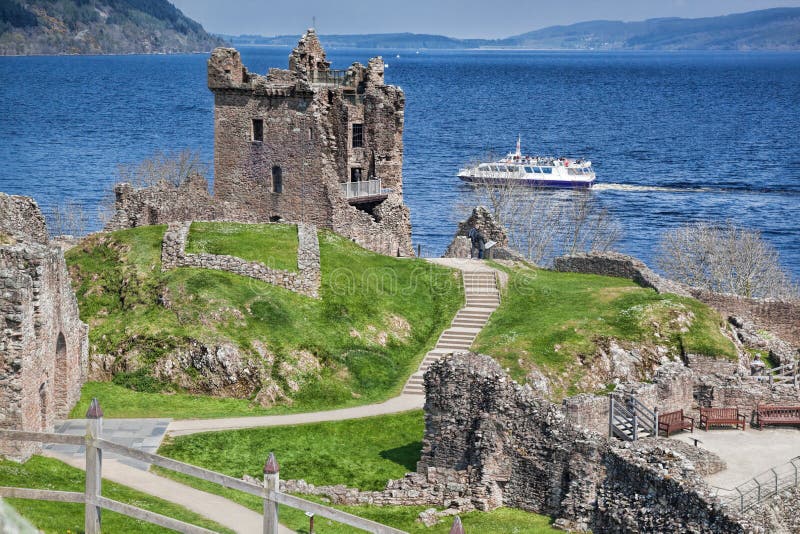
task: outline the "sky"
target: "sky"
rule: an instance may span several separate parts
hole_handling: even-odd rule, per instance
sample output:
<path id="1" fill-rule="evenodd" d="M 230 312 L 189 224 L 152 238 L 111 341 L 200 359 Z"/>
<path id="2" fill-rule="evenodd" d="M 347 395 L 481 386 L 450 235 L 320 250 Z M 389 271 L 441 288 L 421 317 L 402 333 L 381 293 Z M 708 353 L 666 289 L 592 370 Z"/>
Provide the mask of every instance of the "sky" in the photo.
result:
<path id="1" fill-rule="evenodd" d="M 440 34 L 460 38 L 502 38 L 549 26 L 599 19 L 634 21 L 658 17 L 705 17 L 777 7 L 800 7 L 800 0 L 495 0 L 302 0 L 298 1 L 272 0 L 170 0 L 186 14 L 201 23 L 209 32 L 235 35 L 244 34 L 273 35 L 300 34 L 312 25 L 312 17 L 316 17 L 316 30 L 322 34 L 353 34 L 403 32 Z"/>

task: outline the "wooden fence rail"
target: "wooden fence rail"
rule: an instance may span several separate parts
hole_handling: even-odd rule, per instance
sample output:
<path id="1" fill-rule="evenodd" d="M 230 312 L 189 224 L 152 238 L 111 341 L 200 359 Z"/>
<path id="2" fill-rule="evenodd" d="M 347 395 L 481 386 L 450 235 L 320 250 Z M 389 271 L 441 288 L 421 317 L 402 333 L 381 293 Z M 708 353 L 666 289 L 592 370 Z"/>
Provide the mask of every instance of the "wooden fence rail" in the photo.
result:
<path id="1" fill-rule="evenodd" d="M 107 451 L 250 494 L 260 497 L 264 500 L 264 534 L 278 534 L 278 504 L 291 507 L 350 526 L 377 534 L 407 534 L 403 531 L 279 491 L 279 465 L 271 452 L 264 467 L 264 485 L 260 486 L 216 472 L 194 466 L 158 455 L 130 448 L 101 438 L 103 412 L 95 398 L 87 413 L 87 428 L 85 436 L 10 430 L 0 430 L 0 438 L 7 440 L 78 445 L 86 447 L 86 480 L 84 493 L 7 487 L 0 487 L 0 497 L 5 497 L 85 504 L 85 534 L 101 534 L 101 510 L 106 509 L 180 532 L 192 534 L 208 534 L 212 531 L 130 505 L 101 496 L 103 451 Z M 451 532 L 464 534 L 460 519 L 456 517 Z"/>

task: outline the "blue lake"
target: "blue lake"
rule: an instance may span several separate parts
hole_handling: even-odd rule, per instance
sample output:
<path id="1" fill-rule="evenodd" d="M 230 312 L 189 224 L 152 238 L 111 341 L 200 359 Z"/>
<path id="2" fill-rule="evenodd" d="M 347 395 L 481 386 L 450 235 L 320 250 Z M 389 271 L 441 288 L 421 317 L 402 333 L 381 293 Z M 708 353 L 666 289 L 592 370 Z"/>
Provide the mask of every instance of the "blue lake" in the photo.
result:
<path id="1" fill-rule="evenodd" d="M 427 254 L 441 254 L 463 215 L 455 206 L 468 203 L 470 192 L 455 176 L 459 165 L 489 152 L 504 153 L 512 149 L 520 133 L 524 152 L 585 157 L 594 161 L 599 184 L 592 194 L 621 220 L 625 232 L 618 249 L 651 260 L 662 231 L 694 220 L 730 221 L 759 230 L 779 249 L 784 265 L 800 278 L 800 159 L 800 53 L 644 52 L 425 51 L 418 54 L 408 51 L 333 49 L 328 54 L 337 69 L 379 54 L 388 61 L 387 81 L 406 90 L 406 114 L 404 178 L 406 203 L 412 208 L 413 242 L 422 244 Z M 110 189 L 118 163 L 135 163 L 157 151 L 177 151 L 187 147 L 199 151 L 206 163 L 213 163 L 213 99 L 205 84 L 206 55 L 0 58 L 0 191 L 34 196 L 45 209 L 71 198 L 93 208 Z M 286 67 L 289 48 L 243 48 L 242 55 L 249 70 L 263 73 L 270 67 Z"/>

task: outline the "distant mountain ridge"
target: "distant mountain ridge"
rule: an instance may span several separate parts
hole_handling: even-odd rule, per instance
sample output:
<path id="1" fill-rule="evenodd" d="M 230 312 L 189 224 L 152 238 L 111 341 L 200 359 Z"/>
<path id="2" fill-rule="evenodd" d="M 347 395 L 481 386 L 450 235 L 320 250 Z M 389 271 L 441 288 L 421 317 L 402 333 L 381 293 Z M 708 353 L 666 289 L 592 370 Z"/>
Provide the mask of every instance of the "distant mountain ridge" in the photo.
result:
<path id="1" fill-rule="evenodd" d="M 800 50 L 800 8 L 776 8 L 722 16 L 690 19 L 682 18 L 662 18 L 631 22 L 597 20 L 562 26 L 553 26 L 502 39 L 460 39 L 437 35 L 405 33 L 350 35 L 320 35 L 325 47 L 440 49 L 497 48 L 635 50 Z M 237 36 L 225 35 L 225 39 L 236 45 L 294 45 L 298 35 L 286 35 L 267 37 L 247 35 Z"/>
<path id="2" fill-rule="evenodd" d="M 168 53 L 207 51 L 225 43 L 219 38 L 208 34 L 199 23 L 187 17 L 167 0 L 0 0 L 0 55 Z"/>

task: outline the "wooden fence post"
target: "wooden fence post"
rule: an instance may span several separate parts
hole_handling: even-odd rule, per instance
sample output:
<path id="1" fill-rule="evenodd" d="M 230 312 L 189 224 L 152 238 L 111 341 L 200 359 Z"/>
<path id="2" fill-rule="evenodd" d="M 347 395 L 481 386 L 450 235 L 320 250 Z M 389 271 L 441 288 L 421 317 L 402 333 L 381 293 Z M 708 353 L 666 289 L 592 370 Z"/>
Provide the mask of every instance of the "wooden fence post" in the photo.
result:
<path id="1" fill-rule="evenodd" d="M 102 449 L 97 448 L 95 440 L 101 438 L 102 428 L 103 412 L 96 398 L 93 398 L 86 414 L 87 421 L 86 432 L 85 471 L 86 475 L 85 486 L 85 534 L 101 534 L 101 508 L 97 501 L 101 494 L 102 466 Z"/>
<path id="2" fill-rule="evenodd" d="M 273 453 L 271 451 L 265 465 L 263 471 L 264 477 L 263 481 L 264 485 L 264 511 L 263 534 L 278 534 L 278 527 L 279 523 L 278 516 L 278 503 L 269 498 L 269 491 L 279 491 L 279 465 Z"/>

